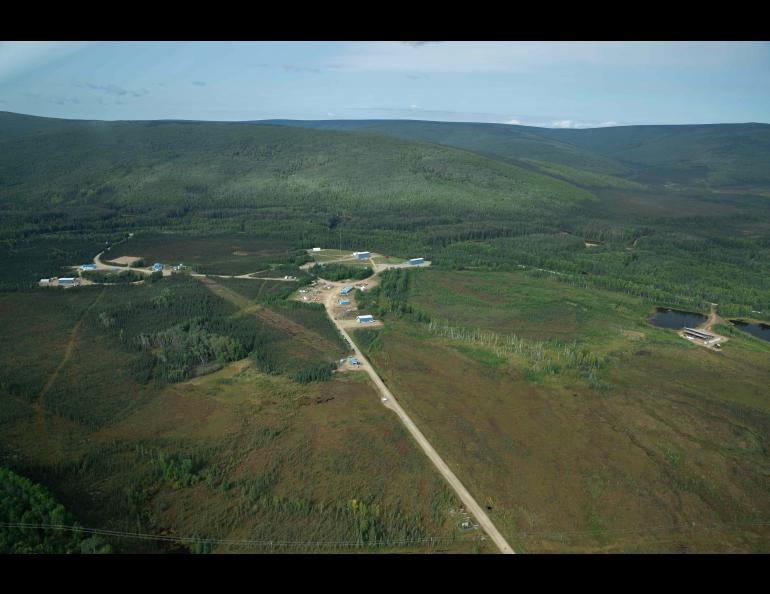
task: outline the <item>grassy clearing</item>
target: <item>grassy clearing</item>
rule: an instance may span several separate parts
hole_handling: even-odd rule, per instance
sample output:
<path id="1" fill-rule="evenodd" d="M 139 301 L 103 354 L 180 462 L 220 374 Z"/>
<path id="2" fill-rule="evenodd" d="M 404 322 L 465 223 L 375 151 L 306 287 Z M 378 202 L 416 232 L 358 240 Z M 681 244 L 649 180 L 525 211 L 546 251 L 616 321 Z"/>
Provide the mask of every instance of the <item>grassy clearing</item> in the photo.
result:
<path id="1" fill-rule="evenodd" d="M 368 344 L 370 358 L 407 411 L 480 502 L 517 551 L 766 551 L 768 529 L 756 523 L 770 519 L 770 505 L 766 496 L 770 466 L 765 449 L 770 437 L 770 406 L 766 386 L 770 349 L 732 339 L 720 354 L 690 345 L 671 332 L 646 325 L 647 305 L 639 300 L 598 290 L 579 289 L 521 274 L 445 273 L 430 270 L 414 275 L 412 303 L 431 317 L 447 316 L 459 333 L 431 333 L 430 324 L 391 319 Z M 606 359 L 592 381 L 568 368 L 556 373 L 545 373 L 525 354 L 501 350 L 482 339 L 481 327 L 486 333 L 518 332 L 528 346 L 544 340 L 552 332 L 567 339 L 579 337 L 580 346 Z M 518 305 L 514 295 L 527 296 Z"/>
<path id="2" fill-rule="evenodd" d="M 297 285 L 295 283 L 267 280 L 225 278 L 216 278 L 216 282 L 220 285 L 232 290 L 246 298 L 256 302 L 261 301 L 268 301 L 274 298 L 282 298 L 287 296 L 296 289 Z"/>
<path id="3" fill-rule="evenodd" d="M 139 256 L 149 265 L 156 262 L 171 264 L 182 263 L 203 274 L 215 274 L 236 275 L 260 271 L 275 263 L 281 263 L 296 255 L 289 242 L 261 239 L 242 234 L 191 236 L 175 234 L 147 233 L 136 235 L 125 243 L 115 246 L 104 255 L 104 259 L 113 259 L 123 256 Z"/>

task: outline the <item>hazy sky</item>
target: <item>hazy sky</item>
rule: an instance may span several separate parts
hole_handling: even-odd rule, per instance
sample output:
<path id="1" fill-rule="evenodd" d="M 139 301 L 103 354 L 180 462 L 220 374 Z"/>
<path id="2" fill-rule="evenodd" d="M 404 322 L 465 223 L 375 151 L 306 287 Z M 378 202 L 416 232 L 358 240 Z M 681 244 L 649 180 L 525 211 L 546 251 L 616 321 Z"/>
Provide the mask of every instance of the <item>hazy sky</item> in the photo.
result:
<path id="1" fill-rule="evenodd" d="M 513 123 L 557 127 L 580 127 L 622 124 L 659 124 L 770 121 L 770 42 L 405 42 L 0 42 L 0 110 L 55 117 L 97 119 L 156 119 L 247 120 L 272 118 L 327 119 L 393 118 Z"/>

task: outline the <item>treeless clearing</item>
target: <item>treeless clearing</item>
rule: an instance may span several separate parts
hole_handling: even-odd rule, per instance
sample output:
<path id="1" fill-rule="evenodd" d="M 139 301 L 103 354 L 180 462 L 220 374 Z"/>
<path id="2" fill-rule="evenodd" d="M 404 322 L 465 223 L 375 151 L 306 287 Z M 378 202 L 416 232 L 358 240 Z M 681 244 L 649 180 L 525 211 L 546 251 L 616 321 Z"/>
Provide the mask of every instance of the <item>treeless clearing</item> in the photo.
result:
<path id="1" fill-rule="evenodd" d="M 122 256 L 111 260 L 105 260 L 105 263 L 111 264 L 115 264 L 123 266 L 130 266 L 138 260 L 141 260 L 141 257 L 127 256 Z"/>

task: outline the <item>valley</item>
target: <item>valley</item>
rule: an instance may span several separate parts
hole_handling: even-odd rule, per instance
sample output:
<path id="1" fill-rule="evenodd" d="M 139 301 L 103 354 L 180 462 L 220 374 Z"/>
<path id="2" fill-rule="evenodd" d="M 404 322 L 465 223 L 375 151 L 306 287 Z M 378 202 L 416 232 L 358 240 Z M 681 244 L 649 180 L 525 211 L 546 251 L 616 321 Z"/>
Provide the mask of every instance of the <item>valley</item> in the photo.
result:
<path id="1" fill-rule="evenodd" d="M 0 113 L 0 467 L 46 488 L 79 525 L 113 532 L 97 544 L 118 552 L 407 552 L 412 553 L 767 552 L 770 517 L 767 445 L 770 438 L 770 344 L 760 335 L 770 318 L 770 184 L 763 174 L 769 125 L 619 127 L 608 130 L 549 130 L 520 126 L 399 121 L 315 122 L 82 122 Z M 723 339 L 710 349 L 682 336 L 686 326 Z M 40 286 L 41 279 L 81 277 L 80 286 Z"/>

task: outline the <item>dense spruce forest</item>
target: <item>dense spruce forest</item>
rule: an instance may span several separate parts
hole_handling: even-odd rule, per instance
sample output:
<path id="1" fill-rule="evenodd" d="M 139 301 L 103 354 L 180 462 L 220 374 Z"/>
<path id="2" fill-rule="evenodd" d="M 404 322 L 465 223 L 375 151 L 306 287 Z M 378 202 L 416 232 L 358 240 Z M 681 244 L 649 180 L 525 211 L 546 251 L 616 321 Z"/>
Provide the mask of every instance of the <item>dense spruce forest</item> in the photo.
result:
<path id="1" fill-rule="evenodd" d="M 30 288 L 39 278 L 59 274 L 63 265 L 89 260 L 99 248 L 132 232 L 160 231 L 195 236 L 234 233 L 289 243 L 298 249 L 316 245 L 373 250 L 406 258 L 419 253 L 441 268 L 511 270 L 524 266 L 557 272 L 565 282 L 611 288 L 662 304 L 704 310 L 715 301 L 725 315 L 770 319 L 770 187 L 767 177 L 769 125 L 741 125 L 661 127 L 622 127 L 605 130 L 546 130 L 514 126 L 420 122 L 278 122 L 285 125 L 160 121 L 138 122 L 67 121 L 4 113 L 0 115 L 0 257 L 3 261 L 0 284 L 4 290 Z"/>
<path id="2" fill-rule="evenodd" d="M 0 554 L 62 554 L 85 553 L 109 553 L 113 550 L 100 536 L 83 534 L 79 529 L 75 520 L 45 487 L 20 476 L 8 469 L 0 466 L 0 520 L 4 525 L 0 533 Z M 46 529 L 34 528 L 37 524 L 63 528 Z"/>

